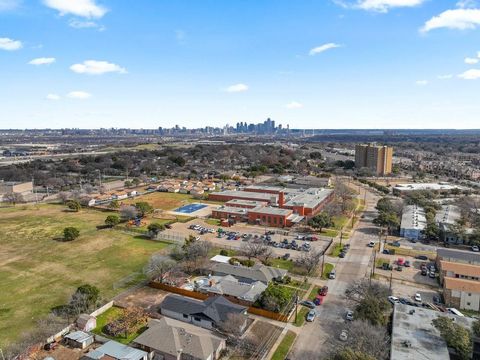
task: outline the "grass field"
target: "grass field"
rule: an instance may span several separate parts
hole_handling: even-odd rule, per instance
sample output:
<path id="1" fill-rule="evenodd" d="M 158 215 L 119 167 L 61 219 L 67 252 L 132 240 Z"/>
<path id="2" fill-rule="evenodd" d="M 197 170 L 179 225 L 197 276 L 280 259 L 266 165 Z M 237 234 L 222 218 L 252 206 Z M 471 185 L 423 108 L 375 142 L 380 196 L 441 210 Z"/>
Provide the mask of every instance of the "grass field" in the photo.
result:
<path id="1" fill-rule="evenodd" d="M 209 201 L 207 200 L 195 199 L 192 195 L 186 194 L 175 193 L 159 192 L 153 192 L 147 194 L 136 197 L 132 199 L 123 200 L 122 203 L 127 204 L 134 204 L 137 202 L 148 202 L 156 209 L 169 210 L 173 210 L 179 207 L 189 203 L 223 204 L 222 203 Z"/>
<path id="2" fill-rule="evenodd" d="M 4 346 L 34 325 L 37 319 L 47 314 L 52 307 L 66 303 L 76 287 L 84 283 L 89 283 L 98 287 L 103 297 L 110 298 L 123 290 L 121 287 L 114 289 L 114 284 L 132 274 L 136 282 L 142 278 L 141 271 L 151 254 L 165 248 L 169 244 L 144 240 L 117 230 L 107 229 L 96 231 L 96 225 L 102 224 L 108 213 L 91 210 L 82 210 L 78 213 L 65 212 L 63 206 L 55 205 L 43 205 L 39 206 L 20 206 L 0 210 L 0 347 Z M 77 227 L 80 231 L 80 237 L 72 242 L 62 242 L 54 239 L 61 236 L 63 229 L 68 226 Z"/>
<path id="3" fill-rule="evenodd" d="M 323 273 L 321 277 L 323 278 L 321 279 L 328 279 L 328 276 L 330 272 L 334 269 L 334 265 L 330 263 L 325 263 Z"/>

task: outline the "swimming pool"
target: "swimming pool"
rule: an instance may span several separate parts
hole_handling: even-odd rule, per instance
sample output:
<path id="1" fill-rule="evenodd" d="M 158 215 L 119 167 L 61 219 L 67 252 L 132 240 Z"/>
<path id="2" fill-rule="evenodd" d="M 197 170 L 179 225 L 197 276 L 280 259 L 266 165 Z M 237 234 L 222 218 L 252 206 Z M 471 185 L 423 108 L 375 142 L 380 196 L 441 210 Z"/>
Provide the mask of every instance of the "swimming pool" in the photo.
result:
<path id="1" fill-rule="evenodd" d="M 207 207 L 207 205 L 195 203 L 193 203 L 191 204 L 185 205 L 174 210 L 176 212 L 189 214 L 193 212 L 197 211 L 203 208 Z"/>

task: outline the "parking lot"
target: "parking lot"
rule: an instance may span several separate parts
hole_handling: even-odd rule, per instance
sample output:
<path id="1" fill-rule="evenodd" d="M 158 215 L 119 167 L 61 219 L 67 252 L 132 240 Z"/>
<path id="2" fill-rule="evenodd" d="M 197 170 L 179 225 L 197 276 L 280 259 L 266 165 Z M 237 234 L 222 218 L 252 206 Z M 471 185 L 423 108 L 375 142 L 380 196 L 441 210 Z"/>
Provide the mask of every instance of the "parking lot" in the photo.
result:
<path id="1" fill-rule="evenodd" d="M 176 235 L 180 240 L 192 235 L 201 239 L 207 240 L 220 247 L 236 249 L 240 249 L 244 243 L 249 242 L 263 243 L 269 245 L 276 256 L 282 256 L 288 253 L 293 258 L 300 256 L 302 252 L 313 251 L 325 251 L 331 239 L 313 234 L 301 234 L 283 229 L 263 227 L 245 224 L 236 224 L 227 228 L 218 227 L 207 223 L 201 219 L 196 219 L 186 223 L 178 223 L 172 224 L 171 229 L 164 232 L 168 234 Z M 224 231 L 219 233 L 219 228 Z"/>

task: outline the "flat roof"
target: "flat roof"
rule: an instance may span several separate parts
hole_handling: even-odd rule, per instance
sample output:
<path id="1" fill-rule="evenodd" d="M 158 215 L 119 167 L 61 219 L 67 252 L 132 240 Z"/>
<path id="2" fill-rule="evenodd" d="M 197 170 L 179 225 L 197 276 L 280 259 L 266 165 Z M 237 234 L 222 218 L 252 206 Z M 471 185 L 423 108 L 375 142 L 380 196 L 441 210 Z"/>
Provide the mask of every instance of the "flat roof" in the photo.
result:
<path id="1" fill-rule="evenodd" d="M 398 184 L 394 186 L 394 189 L 400 191 L 408 191 L 429 190 L 450 190 L 458 188 L 460 189 L 461 187 L 454 185 L 446 183 L 408 183 L 406 184 Z"/>
<path id="2" fill-rule="evenodd" d="M 479 294 L 480 292 L 480 282 L 478 281 L 465 279 L 448 277 L 444 277 L 444 280 L 445 288 L 453 290 L 456 290 L 464 292 L 475 293 Z M 477 277 L 479 273 L 477 270 Z"/>
<path id="3" fill-rule="evenodd" d="M 224 190 L 226 191 L 212 193 L 212 195 L 217 195 L 228 196 L 246 199 L 253 199 L 257 200 L 270 202 L 273 198 L 276 202 L 277 196 L 276 194 L 261 193 L 255 192 L 250 192 L 239 190 Z"/>
<path id="4" fill-rule="evenodd" d="M 476 253 L 471 251 L 457 250 L 452 249 L 439 248 L 437 251 L 437 256 L 442 258 L 444 260 L 456 262 L 460 262 L 470 264 L 476 264 L 480 265 L 480 253 Z"/>
<path id="5" fill-rule="evenodd" d="M 435 217 L 435 221 L 439 224 L 454 225 L 458 219 L 459 220 L 461 217 L 461 215 L 459 207 L 454 205 L 443 205 L 440 210 L 438 210 Z"/>
<path id="6" fill-rule="evenodd" d="M 424 209 L 416 206 L 417 205 L 410 205 L 404 207 L 402 215 L 401 224 L 401 229 L 411 229 L 422 230 L 426 227 L 427 223 L 425 215 Z"/>
<path id="7" fill-rule="evenodd" d="M 326 200 L 326 199 L 333 191 L 332 189 L 316 188 L 311 188 L 304 191 L 300 192 L 296 195 L 289 198 L 285 204 L 285 206 L 303 206 L 309 208 L 314 208 Z"/>
<path id="8" fill-rule="evenodd" d="M 391 343 L 391 360 L 429 360 L 433 359 L 440 360 L 449 360 L 450 358 L 446 344 L 441 336 L 439 331 L 433 326 L 432 321 L 437 318 L 442 316 L 454 319 L 456 323 L 467 328 L 471 328 L 472 323 L 476 320 L 466 317 L 460 317 L 452 314 L 439 312 L 434 310 L 406 305 L 397 303 L 394 308 Z"/>
<path id="9" fill-rule="evenodd" d="M 253 209 L 249 209 L 248 213 L 256 213 L 261 214 L 276 215 L 287 216 L 291 214 L 293 210 L 289 209 L 286 209 L 274 207 L 270 207 L 260 206 L 258 207 Z"/>
<path id="10" fill-rule="evenodd" d="M 250 206 L 254 206 L 255 207 L 260 205 L 264 205 L 268 203 L 267 201 L 246 200 L 242 199 L 232 199 L 225 203 L 227 206 L 231 204 L 240 205 Z"/>
<path id="11" fill-rule="evenodd" d="M 220 206 L 216 208 L 215 211 L 224 213 L 228 213 L 240 215 L 246 215 L 250 209 L 241 208 L 237 207 L 225 206 Z"/>

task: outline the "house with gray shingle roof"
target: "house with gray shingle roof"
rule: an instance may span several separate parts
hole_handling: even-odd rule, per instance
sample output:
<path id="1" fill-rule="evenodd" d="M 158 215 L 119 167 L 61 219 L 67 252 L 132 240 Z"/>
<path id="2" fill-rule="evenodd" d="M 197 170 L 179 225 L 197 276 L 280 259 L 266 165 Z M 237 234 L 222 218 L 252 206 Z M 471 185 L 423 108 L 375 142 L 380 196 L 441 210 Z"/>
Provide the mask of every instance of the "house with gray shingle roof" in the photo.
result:
<path id="1" fill-rule="evenodd" d="M 202 360 L 215 360 L 220 358 L 220 353 L 226 346 L 225 339 L 215 335 L 211 331 L 173 319 L 165 317 L 159 320 L 154 319 L 150 320 L 147 330 L 134 340 L 135 345 L 148 352 L 154 354 L 154 359 L 173 360 L 181 359 Z"/>
<path id="2" fill-rule="evenodd" d="M 283 278 L 287 274 L 287 270 L 282 269 L 273 267 L 266 266 L 261 264 L 256 264 L 252 267 L 248 267 L 239 265 L 234 265 L 222 263 L 216 263 L 212 265 L 211 269 L 215 275 L 223 276 L 230 275 L 236 278 L 241 282 L 246 283 L 251 283 L 259 281 L 267 285 L 271 281 L 276 278 Z"/>
<path id="3" fill-rule="evenodd" d="M 246 325 L 246 314 L 247 308 L 231 302 L 222 296 L 213 296 L 203 301 L 201 301 L 177 295 L 168 295 L 163 301 L 160 306 L 159 312 L 163 315 L 209 329 L 213 329 L 220 326 L 221 323 L 227 321 L 230 315 L 234 314 L 245 315 L 245 319 L 244 328 Z"/>

